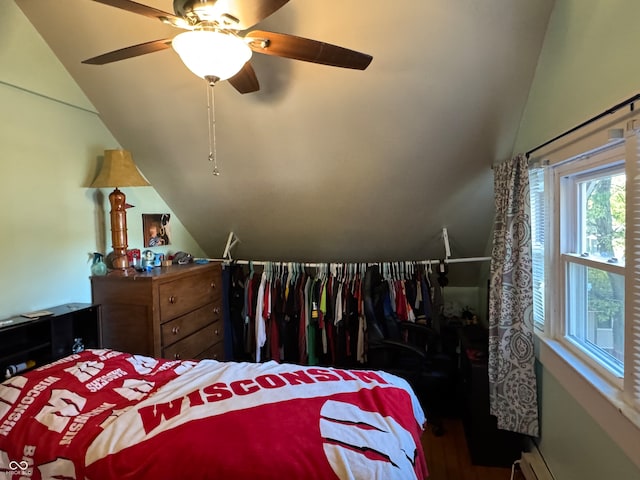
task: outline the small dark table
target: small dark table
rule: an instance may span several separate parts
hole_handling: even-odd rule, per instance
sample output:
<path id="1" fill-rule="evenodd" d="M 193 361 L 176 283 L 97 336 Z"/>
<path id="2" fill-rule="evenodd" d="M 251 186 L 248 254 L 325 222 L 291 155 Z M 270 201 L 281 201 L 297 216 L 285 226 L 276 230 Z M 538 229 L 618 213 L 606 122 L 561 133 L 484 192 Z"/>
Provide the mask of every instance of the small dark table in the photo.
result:
<path id="1" fill-rule="evenodd" d="M 27 362 L 35 368 L 59 359 L 72 353 L 73 346 L 76 339 L 80 339 L 85 348 L 102 348 L 100 323 L 101 319 L 100 306 L 95 304 L 79 303 L 70 303 L 45 309 L 53 314 L 33 319 L 17 316 L 0 320 L 0 381 L 5 380 L 5 372 L 10 365 L 16 365 Z"/>

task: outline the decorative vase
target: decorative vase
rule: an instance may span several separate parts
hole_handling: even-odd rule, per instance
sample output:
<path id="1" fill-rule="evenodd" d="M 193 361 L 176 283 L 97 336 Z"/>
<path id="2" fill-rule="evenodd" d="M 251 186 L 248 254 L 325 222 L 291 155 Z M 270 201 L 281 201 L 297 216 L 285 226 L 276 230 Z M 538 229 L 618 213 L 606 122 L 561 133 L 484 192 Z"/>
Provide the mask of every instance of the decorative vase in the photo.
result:
<path id="1" fill-rule="evenodd" d="M 92 275 L 97 276 L 103 276 L 107 274 L 107 269 L 106 265 L 103 261 L 103 255 L 98 252 L 94 252 L 93 263 L 91 267 L 91 271 Z"/>

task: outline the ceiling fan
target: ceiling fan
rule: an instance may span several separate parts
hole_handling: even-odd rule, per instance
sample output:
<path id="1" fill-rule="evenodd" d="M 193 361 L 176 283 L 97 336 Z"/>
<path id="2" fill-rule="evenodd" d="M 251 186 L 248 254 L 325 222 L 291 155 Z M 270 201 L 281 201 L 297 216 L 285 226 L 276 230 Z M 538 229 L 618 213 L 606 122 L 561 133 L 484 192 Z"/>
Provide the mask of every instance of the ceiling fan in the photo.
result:
<path id="1" fill-rule="evenodd" d="M 258 91 L 260 87 L 254 70 L 249 61 L 253 52 L 345 68 L 365 70 L 372 60 L 372 56 L 331 44 L 287 34 L 258 30 L 253 30 L 241 36 L 240 32 L 248 29 L 283 7 L 289 0 L 173 0 L 174 14 L 128 0 L 94 0 L 94 1 L 158 20 L 186 31 L 173 37 L 148 42 L 123 48 L 85 60 L 81 63 L 100 65 L 118 61 L 166 49 L 172 46 L 189 69 L 212 85 L 219 81 L 227 79 L 236 90 L 243 94 Z"/>

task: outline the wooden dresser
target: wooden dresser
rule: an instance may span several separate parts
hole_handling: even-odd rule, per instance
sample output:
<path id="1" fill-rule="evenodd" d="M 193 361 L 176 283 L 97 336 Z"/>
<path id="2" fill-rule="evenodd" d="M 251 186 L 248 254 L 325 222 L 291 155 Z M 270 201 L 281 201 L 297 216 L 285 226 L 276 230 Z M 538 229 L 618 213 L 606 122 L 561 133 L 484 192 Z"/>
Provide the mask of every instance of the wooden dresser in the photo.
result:
<path id="1" fill-rule="evenodd" d="M 126 352 L 170 359 L 224 359 L 222 297 L 222 272 L 220 263 L 211 263 L 204 265 L 190 264 L 155 268 L 150 272 L 143 272 L 128 276 L 91 276 L 93 302 L 101 305 L 102 319 L 102 339 L 104 347 Z"/>

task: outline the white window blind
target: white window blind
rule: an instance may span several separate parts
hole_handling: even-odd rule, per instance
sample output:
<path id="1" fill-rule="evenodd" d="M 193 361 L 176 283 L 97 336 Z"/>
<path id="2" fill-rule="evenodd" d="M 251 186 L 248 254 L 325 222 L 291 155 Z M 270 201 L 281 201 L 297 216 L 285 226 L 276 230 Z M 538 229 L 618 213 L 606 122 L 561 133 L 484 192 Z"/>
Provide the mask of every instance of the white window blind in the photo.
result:
<path id="1" fill-rule="evenodd" d="M 627 221 L 626 260 L 627 270 L 625 294 L 627 299 L 626 304 L 625 316 L 629 319 L 626 323 L 625 335 L 626 341 L 625 362 L 626 368 L 624 390 L 629 402 L 634 406 L 636 411 L 640 411 L 640 251 L 640 199 L 640 131 L 627 140 L 627 204 L 626 215 Z"/>
<path id="2" fill-rule="evenodd" d="M 531 214 L 532 259 L 533 287 L 533 315 L 534 323 L 541 328 L 544 326 L 544 318 L 545 276 L 544 272 L 545 254 L 544 250 L 545 240 L 545 222 L 546 217 L 545 212 L 544 177 L 544 168 L 534 168 L 529 170 Z"/>

